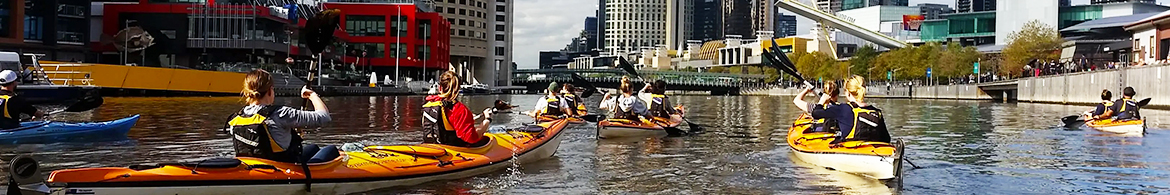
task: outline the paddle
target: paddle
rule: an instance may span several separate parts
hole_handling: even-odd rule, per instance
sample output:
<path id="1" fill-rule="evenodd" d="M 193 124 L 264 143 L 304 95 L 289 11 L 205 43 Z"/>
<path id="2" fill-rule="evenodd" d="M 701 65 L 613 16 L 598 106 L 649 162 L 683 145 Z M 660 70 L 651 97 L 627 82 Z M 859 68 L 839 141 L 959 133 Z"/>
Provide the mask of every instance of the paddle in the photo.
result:
<path id="1" fill-rule="evenodd" d="M 69 106 L 66 109 L 50 112 L 45 115 L 50 115 L 57 114 L 63 112 L 81 112 L 91 110 L 101 106 L 104 102 L 104 99 L 100 96 L 95 95 L 91 96 L 86 96 L 80 99 L 76 102 Z"/>
<path id="2" fill-rule="evenodd" d="M 644 82 L 646 79 L 641 77 L 634 67 L 623 57 L 619 57 L 619 67 L 629 74 L 641 78 Z M 662 125 L 658 125 L 664 128 L 669 134 L 674 135 L 686 135 L 691 133 L 684 131 L 675 127 L 670 127 Z M 698 131 L 700 132 L 704 130 L 701 125 L 690 121 L 684 117 L 681 118 L 687 123 L 690 128 L 691 132 Z"/>
<path id="3" fill-rule="evenodd" d="M 333 34 L 339 28 L 341 11 L 338 9 L 328 9 L 320 12 L 306 21 L 305 27 L 301 29 L 304 40 L 306 41 L 310 51 L 317 54 L 317 62 L 311 63 L 308 71 L 306 87 L 312 89 L 312 82 L 316 79 L 313 74 L 315 70 L 320 68 L 320 62 L 324 51 L 328 46 L 333 44 L 334 38 Z M 303 159 L 301 163 L 305 176 L 305 187 L 306 192 L 311 192 L 311 183 L 312 179 L 311 172 L 308 166 L 307 159 Z M 307 109 L 309 102 L 307 98 L 302 100 L 302 109 Z"/>
<path id="4" fill-rule="evenodd" d="M 571 76 L 574 82 L 574 85 L 579 86 L 583 88 L 585 88 L 585 90 L 581 96 L 583 98 L 588 98 L 594 93 L 599 91 L 603 93 L 609 93 L 606 91 L 597 89 L 594 85 L 585 78 L 575 73 L 574 72 Z"/>
<path id="5" fill-rule="evenodd" d="M 1071 116 L 1062 117 L 1061 120 L 1065 125 L 1067 127 L 1069 127 L 1080 126 L 1078 125 L 1087 121 L 1084 119 L 1080 119 L 1080 115 L 1069 115 Z M 1143 107 L 1149 104 L 1149 102 L 1153 99 L 1151 98 L 1146 98 L 1137 102 L 1137 106 L 1139 107 Z"/>

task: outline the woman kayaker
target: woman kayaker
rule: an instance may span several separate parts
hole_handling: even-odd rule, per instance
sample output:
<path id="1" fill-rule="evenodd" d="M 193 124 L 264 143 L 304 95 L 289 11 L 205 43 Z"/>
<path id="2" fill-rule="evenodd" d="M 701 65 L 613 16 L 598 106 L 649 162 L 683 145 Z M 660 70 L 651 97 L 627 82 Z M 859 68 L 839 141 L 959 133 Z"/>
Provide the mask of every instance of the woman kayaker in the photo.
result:
<path id="1" fill-rule="evenodd" d="M 863 77 L 854 75 L 847 79 L 845 83 L 846 96 L 849 103 L 829 107 L 817 106 L 812 109 L 812 116 L 815 118 L 830 118 L 837 121 L 840 130 L 837 134 L 837 138 L 833 140 L 832 144 L 848 141 L 865 141 L 890 142 L 891 138 L 887 130 L 881 110 L 871 105 L 866 104 L 864 101 L 866 91 Z M 822 105 L 828 103 L 829 98 L 822 97 Z"/>
<path id="2" fill-rule="evenodd" d="M 314 144 L 302 144 L 303 140 L 296 128 L 312 128 L 324 126 L 331 121 L 328 109 L 318 94 L 306 87 L 301 89 L 301 97 L 310 100 L 313 106 L 313 110 L 309 111 L 278 105 L 273 105 L 275 98 L 274 86 L 271 75 L 266 71 L 258 69 L 248 73 L 244 79 L 242 95 L 247 104 L 228 124 L 228 129 L 234 137 L 234 145 L 237 157 L 254 157 L 283 162 L 317 162 L 331 160 L 339 154 L 336 146 L 328 146 L 321 148 Z"/>
<path id="3" fill-rule="evenodd" d="M 569 83 L 564 83 L 560 92 L 560 93 L 564 102 L 568 109 L 567 108 L 568 113 L 572 116 L 581 116 L 585 114 L 580 112 L 585 109 L 584 106 L 583 101 L 580 97 L 576 95 L 574 86 Z"/>
<path id="4" fill-rule="evenodd" d="M 30 120 L 36 120 L 42 118 L 44 113 L 36 108 L 32 104 L 28 104 L 22 96 L 18 96 L 15 91 L 17 87 L 18 73 L 11 70 L 0 71 L 0 106 L 3 106 L 3 117 L 0 117 L 0 129 L 11 129 L 21 127 L 20 125 L 21 113 L 32 117 Z"/>
<path id="5" fill-rule="evenodd" d="M 458 98 L 460 89 L 460 81 L 455 72 L 447 71 L 442 74 L 437 87 L 439 94 L 426 97 L 427 102 L 423 107 L 423 127 L 428 133 L 424 142 L 441 144 L 462 147 L 476 147 L 483 146 L 491 141 L 482 134 L 488 131 L 492 116 L 492 108 L 485 109 L 482 114 L 484 119 L 478 127 L 475 126 L 475 118 L 472 111 L 467 108 Z"/>
<path id="6" fill-rule="evenodd" d="M 547 89 L 547 94 L 537 101 L 536 105 L 533 111 L 528 114 L 534 118 L 536 117 L 543 116 L 555 118 L 563 117 L 570 111 L 568 106 L 565 101 L 562 100 L 558 93 L 561 89 L 561 86 L 556 82 L 551 82 Z"/>
<path id="7" fill-rule="evenodd" d="M 629 77 L 623 75 L 619 89 L 621 93 L 619 97 L 613 99 L 612 94 L 607 93 L 599 106 L 600 109 L 609 111 L 613 116 L 613 118 L 630 120 L 635 121 L 639 121 L 643 118 L 650 115 L 649 114 L 648 110 L 641 99 L 634 95 L 633 92 Z"/>
<path id="8" fill-rule="evenodd" d="M 1106 114 L 1110 114 L 1112 113 L 1108 110 L 1112 107 L 1113 103 L 1111 100 L 1112 98 L 1112 93 L 1108 89 L 1104 89 L 1101 94 L 1102 102 L 1096 106 L 1095 110 L 1085 113 L 1087 118 L 1091 120 L 1097 120 L 1106 118 L 1110 117 Z"/>
<path id="9" fill-rule="evenodd" d="M 659 121 L 662 122 L 669 122 L 669 124 L 678 124 L 682 122 L 682 116 L 684 112 L 684 108 L 680 105 L 678 110 L 671 106 L 671 102 L 668 97 L 665 96 L 666 86 L 666 82 L 662 80 L 656 80 L 655 82 L 647 84 L 639 94 L 640 97 L 643 94 L 648 94 L 649 104 L 648 109 L 649 115 L 655 117 L 655 119 L 667 119 L 670 121 Z"/>
<path id="10" fill-rule="evenodd" d="M 817 102 L 807 102 L 802 99 L 814 89 L 810 86 L 803 90 L 793 99 L 793 103 L 801 110 L 811 115 L 811 110 L 816 107 L 822 107 L 821 109 L 825 109 L 825 107 L 837 106 L 837 98 L 839 95 L 836 82 L 828 82 L 823 84 L 823 91 L 824 93 Z M 829 118 L 814 118 L 814 127 L 808 129 L 812 132 L 836 132 L 839 130 L 836 120 Z"/>

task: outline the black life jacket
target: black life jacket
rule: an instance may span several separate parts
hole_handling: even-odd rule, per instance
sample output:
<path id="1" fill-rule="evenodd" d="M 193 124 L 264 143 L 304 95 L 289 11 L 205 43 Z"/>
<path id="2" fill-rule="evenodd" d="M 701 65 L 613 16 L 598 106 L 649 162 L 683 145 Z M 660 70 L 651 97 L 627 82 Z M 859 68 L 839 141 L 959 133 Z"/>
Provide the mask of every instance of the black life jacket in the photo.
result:
<path id="1" fill-rule="evenodd" d="M 271 131 L 276 130 L 271 128 L 264 122 L 276 111 L 285 106 L 273 105 L 268 105 L 261 108 L 256 114 L 248 115 L 241 110 L 235 117 L 228 122 L 229 130 L 233 137 L 233 143 L 237 157 L 253 157 L 285 162 L 297 162 L 301 152 L 301 148 L 303 140 L 297 132 L 291 132 L 292 137 L 290 143 L 287 148 L 283 148 L 275 141 L 271 135 Z M 293 131 L 290 129 L 282 131 Z"/>
<path id="2" fill-rule="evenodd" d="M 891 138 L 887 130 L 884 122 L 884 118 L 880 110 L 876 109 L 870 109 L 862 107 L 852 102 L 845 104 L 851 108 L 853 115 L 852 128 L 847 131 L 840 132 L 841 137 L 832 142 L 837 143 L 847 141 L 867 141 L 890 142 Z"/>
<path id="3" fill-rule="evenodd" d="M 822 132 L 826 132 L 835 133 L 840 131 L 839 123 L 835 119 L 831 118 L 822 118 L 820 119 L 814 119 L 812 124 L 813 126 L 805 130 L 805 133 Z M 840 106 L 837 104 L 828 104 L 824 105 L 815 105 L 818 106 L 822 106 L 826 108 L 830 106 Z"/>
<path id="4" fill-rule="evenodd" d="M 572 112 L 576 113 L 579 109 L 578 107 L 582 104 L 577 96 L 571 93 L 564 93 L 562 97 L 566 103 L 569 108 L 568 109 Z"/>
<path id="5" fill-rule="evenodd" d="M 1140 119 L 1139 108 L 1136 102 L 1131 99 L 1123 98 L 1114 104 L 1120 104 L 1120 107 L 1114 115 L 1116 120 L 1133 120 Z"/>
<path id="6" fill-rule="evenodd" d="M 620 99 L 613 99 L 614 103 L 613 107 L 614 111 L 613 118 L 620 119 L 624 119 L 634 121 L 640 121 L 641 119 L 639 118 L 637 113 L 631 112 L 633 111 L 632 107 L 630 111 L 626 111 L 622 109 L 620 105 L 621 103 Z M 639 99 L 635 100 L 633 101 L 643 101 Z"/>
<path id="7" fill-rule="evenodd" d="M 556 97 L 548 97 L 546 96 L 545 100 L 547 104 L 545 108 L 542 112 L 542 115 L 559 117 L 565 114 L 561 109 L 560 104 L 560 100 Z"/>
<path id="8" fill-rule="evenodd" d="M 0 95 L 0 109 L 3 109 L 3 118 L 0 118 L 0 128 L 7 129 L 16 128 L 20 128 L 20 118 L 19 114 L 14 114 L 9 112 L 8 105 L 10 99 L 15 96 L 11 95 Z"/>
<path id="9" fill-rule="evenodd" d="M 651 97 L 652 101 L 650 102 L 649 109 L 650 114 L 655 117 L 669 118 L 671 113 L 667 109 L 666 105 L 665 105 L 667 98 L 666 96 L 658 94 L 652 94 Z"/>
<path id="10" fill-rule="evenodd" d="M 458 136 L 447 116 L 446 112 L 451 109 L 452 109 L 455 104 L 451 102 L 440 101 L 428 101 L 423 107 L 423 127 L 427 134 L 424 138 L 424 143 L 432 143 L 464 147 L 473 145 L 458 137 Z"/>
<path id="11" fill-rule="evenodd" d="M 1100 102 L 1099 108 L 1094 110 L 1094 112 L 1092 113 L 1094 117 L 1104 114 L 1105 111 L 1109 109 L 1114 105 L 1113 102 L 1102 102 L 1101 104 Z"/>

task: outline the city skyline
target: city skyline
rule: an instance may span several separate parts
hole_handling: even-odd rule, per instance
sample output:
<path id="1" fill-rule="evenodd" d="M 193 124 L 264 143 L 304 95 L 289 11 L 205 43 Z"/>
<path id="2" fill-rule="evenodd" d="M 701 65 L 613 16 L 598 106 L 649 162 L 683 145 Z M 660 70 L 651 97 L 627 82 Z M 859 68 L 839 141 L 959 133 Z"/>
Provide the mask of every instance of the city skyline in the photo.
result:
<path id="1" fill-rule="evenodd" d="M 529 0 L 517 0 L 515 4 L 513 60 L 517 65 L 519 69 L 532 69 L 538 67 L 539 59 L 539 51 L 559 50 L 568 42 L 579 35 L 584 28 L 584 21 L 586 17 L 595 16 L 598 6 L 596 1 Z M 797 34 L 807 34 L 814 24 L 810 19 L 797 16 Z M 945 4 L 953 7 L 956 0 L 910 0 L 909 5 L 915 5 L 923 3 Z M 1088 4 L 1090 0 L 1071 0 L 1072 5 Z M 1170 0 L 1157 0 L 1158 4 L 1169 5 Z M 793 13 L 781 10 L 783 14 L 793 15 Z M 568 9 L 555 9 L 557 8 L 570 8 Z"/>

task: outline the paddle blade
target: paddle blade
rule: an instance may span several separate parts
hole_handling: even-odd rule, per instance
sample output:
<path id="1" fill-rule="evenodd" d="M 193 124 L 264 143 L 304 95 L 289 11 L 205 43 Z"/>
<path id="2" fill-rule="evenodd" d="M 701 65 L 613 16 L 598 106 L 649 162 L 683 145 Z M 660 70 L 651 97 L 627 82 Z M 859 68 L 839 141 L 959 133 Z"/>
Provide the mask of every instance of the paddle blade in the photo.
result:
<path id="1" fill-rule="evenodd" d="M 635 76 L 635 77 L 639 77 L 640 76 L 632 64 L 623 57 L 619 57 L 619 67 L 628 73 Z"/>
<path id="2" fill-rule="evenodd" d="M 684 118 L 684 121 L 687 122 L 688 125 L 690 129 L 690 132 L 702 132 L 704 131 L 703 127 L 699 124 L 694 123 Z"/>
<path id="3" fill-rule="evenodd" d="M 605 115 L 591 114 L 589 115 L 585 115 L 581 117 L 584 120 L 590 122 L 598 122 L 605 119 Z"/>
<path id="4" fill-rule="evenodd" d="M 104 99 L 100 96 L 86 96 L 77 102 L 71 105 L 63 111 L 70 112 L 79 112 L 91 110 L 101 106 L 104 102 Z"/>
<path id="5" fill-rule="evenodd" d="M 598 91 L 594 88 L 586 88 L 583 92 L 581 96 L 583 98 L 587 98 L 591 96 L 592 95 Z"/>
<path id="6" fill-rule="evenodd" d="M 305 40 L 310 50 L 314 53 L 322 53 L 327 47 L 333 43 L 334 39 L 333 32 L 339 28 L 341 11 L 338 9 L 329 9 L 327 10 L 323 10 L 307 20 L 304 29 L 302 29 L 303 40 Z"/>
<path id="7" fill-rule="evenodd" d="M 688 135 L 688 133 L 676 127 L 674 127 L 662 126 L 664 130 L 668 133 L 668 136 L 683 136 Z"/>
<path id="8" fill-rule="evenodd" d="M 1146 98 L 1142 100 L 1141 99 L 1138 103 L 1137 101 L 1137 106 L 1139 107 L 1143 107 L 1149 104 L 1152 98 Z"/>
<path id="9" fill-rule="evenodd" d="M 1063 123 L 1064 123 L 1066 127 L 1073 126 L 1077 126 L 1082 123 L 1086 121 L 1079 119 L 1081 117 L 1078 115 L 1070 115 L 1072 116 L 1068 116 L 1064 117 L 1061 119 Z"/>

